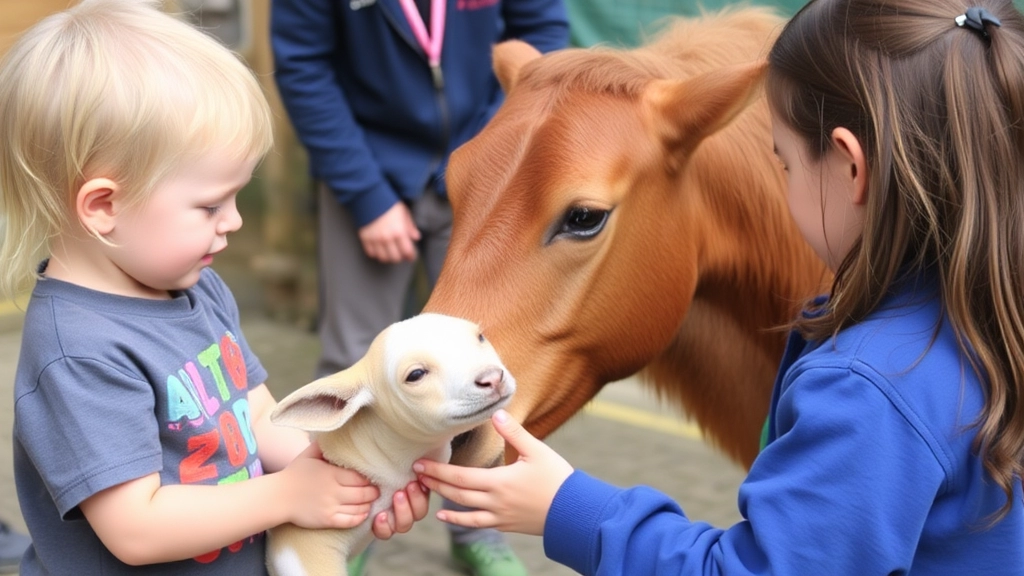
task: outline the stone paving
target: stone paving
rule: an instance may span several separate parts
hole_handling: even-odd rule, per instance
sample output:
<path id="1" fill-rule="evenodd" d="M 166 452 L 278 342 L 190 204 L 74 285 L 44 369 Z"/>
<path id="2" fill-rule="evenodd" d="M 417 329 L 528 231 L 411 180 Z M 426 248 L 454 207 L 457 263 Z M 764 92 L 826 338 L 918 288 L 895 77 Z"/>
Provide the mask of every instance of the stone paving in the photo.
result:
<path id="1" fill-rule="evenodd" d="M 548 438 L 547 442 L 575 466 L 620 486 L 647 484 L 675 498 L 691 518 L 725 527 L 737 521 L 736 490 L 744 475 L 742 470 L 696 439 L 657 431 L 645 426 L 629 425 L 584 411 Z M 242 272 L 218 268 L 237 294 L 242 311 L 244 334 L 271 374 L 268 383 L 277 399 L 310 380 L 318 348 L 316 336 L 307 330 L 268 320 L 258 311 L 258 298 L 252 295 L 253 280 Z M 449 563 L 447 532 L 441 522 L 428 516 L 409 533 L 375 545 L 366 572 L 372 576 L 450 576 L 464 574 Z M 18 314 L 0 314 L 0 517 L 23 530 L 13 486 L 11 443 L 12 413 L 12 381 L 21 339 Z M 672 410 L 658 405 L 637 382 L 629 380 L 609 385 L 598 397 L 604 402 L 642 410 L 654 417 L 676 417 Z M 545 558 L 541 538 L 512 534 L 508 538 L 534 576 L 566 575 L 575 573 Z M 440 505 L 436 497 L 432 502 L 432 512 Z"/>

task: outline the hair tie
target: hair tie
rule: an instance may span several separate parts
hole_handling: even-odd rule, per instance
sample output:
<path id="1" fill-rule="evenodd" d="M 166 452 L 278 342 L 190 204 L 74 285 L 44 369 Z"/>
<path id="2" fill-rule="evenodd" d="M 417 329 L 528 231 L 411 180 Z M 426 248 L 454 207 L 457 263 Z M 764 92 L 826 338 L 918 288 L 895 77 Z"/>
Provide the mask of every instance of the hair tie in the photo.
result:
<path id="1" fill-rule="evenodd" d="M 991 24 L 997 27 L 1001 27 L 1001 21 L 985 8 L 981 7 L 972 7 L 967 9 L 965 13 L 955 18 L 956 24 L 960 27 L 968 27 L 980 33 L 983 37 L 988 38 L 989 36 L 985 28 L 987 24 Z"/>

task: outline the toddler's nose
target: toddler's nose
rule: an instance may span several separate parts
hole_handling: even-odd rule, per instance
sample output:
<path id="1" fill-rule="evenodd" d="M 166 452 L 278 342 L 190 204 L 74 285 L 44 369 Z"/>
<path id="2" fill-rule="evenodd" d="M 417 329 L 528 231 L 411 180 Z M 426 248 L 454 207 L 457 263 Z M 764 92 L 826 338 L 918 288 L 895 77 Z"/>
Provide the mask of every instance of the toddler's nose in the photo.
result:
<path id="1" fill-rule="evenodd" d="M 218 232 L 222 235 L 224 235 L 238 231 L 242 226 L 242 217 L 233 198 L 229 201 L 225 202 L 222 208 L 222 218 L 218 224 Z"/>

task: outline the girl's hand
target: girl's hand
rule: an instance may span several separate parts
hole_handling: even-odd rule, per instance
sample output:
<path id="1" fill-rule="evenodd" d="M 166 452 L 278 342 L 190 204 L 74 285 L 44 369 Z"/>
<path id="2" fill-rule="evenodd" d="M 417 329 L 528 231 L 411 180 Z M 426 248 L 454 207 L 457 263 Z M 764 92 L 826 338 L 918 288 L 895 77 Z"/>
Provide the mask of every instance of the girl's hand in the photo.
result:
<path id="1" fill-rule="evenodd" d="M 354 527 L 368 517 L 371 504 L 379 495 L 378 488 L 370 484 L 366 478 L 354 471 L 335 466 L 323 460 L 322 453 L 316 443 L 311 443 L 309 447 L 291 462 L 279 475 L 283 484 L 284 497 L 289 500 L 290 522 L 302 527 L 311 529 L 332 528 L 338 529 Z"/>
<path id="2" fill-rule="evenodd" d="M 420 480 L 430 489 L 451 500 L 476 510 L 461 512 L 442 510 L 436 514 L 440 520 L 466 527 L 489 528 L 542 536 L 547 514 L 558 489 L 574 470 L 570 464 L 545 444 L 532 436 L 504 410 L 500 410 L 491 418 L 496 430 L 520 455 L 518 460 L 510 465 L 489 469 L 467 468 L 425 460 L 418 460 L 412 468 L 421 475 Z"/>
<path id="3" fill-rule="evenodd" d="M 429 493 L 428 489 L 415 480 L 404 489 L 394 493 L 392 511 L 382 512 L 375 517 L 372 528 L 374 534 L 377 538 L 386 540 L 396 533 L 404 533 L 409 531 L 415 522 L 425 517 L 429 508 Z"/>

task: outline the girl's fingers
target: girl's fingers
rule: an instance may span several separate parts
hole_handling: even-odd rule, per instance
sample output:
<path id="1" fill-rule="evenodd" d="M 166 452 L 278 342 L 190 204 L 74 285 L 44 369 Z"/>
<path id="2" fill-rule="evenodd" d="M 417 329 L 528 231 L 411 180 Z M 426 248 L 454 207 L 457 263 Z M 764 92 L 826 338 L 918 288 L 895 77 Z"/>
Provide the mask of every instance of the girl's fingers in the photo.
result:
<path id="1" fill-rule="evenodd" d="M 524 458 L 532 455 L 536 446 L 543 443 L 528 432 L 505 410 L 498 410 L 492 417 L 492 423 L 500 436 L 501 436 Z"/>
<path id="2" fill-rule="evenodd" d="M 494 482 L 488 478 L 493 473 L 494 469 L 462 467 L 429 460 L 420 460 L 413 464 L 414 471 L 427 477 L 434 478 L 449 485 L 475 490 L 480 490 L 491 486 Z M 436 490 L 434 486 L 426 484 L 429 489 Z"/>
<path id="3" fill-rule="evenodd" d="M 414 520 L 420 520 L 425 517 L 429 509 L 429 492 L 427 488 L 418 481 L 414 481 L 407 486 L 405 491 L 408 497 L 411 510 Z"/>
<path id="4" fill-rule="evenodd" d="M 429 495 L 419 482 L 414 481 L 403 489 L 394 494 L 391 511 L 378 513 L 374 518 L 373 531 L 375 536 L 380 539 L 388 539 L 395 534 L 409 532 L 416 521 L 425 517 L 429 508 Z"/>
<path id="5" fill-rule="evenodd" d="M 489 500 L 487 493 L 474 490 L 465 489 L 442 482 L 430 477 L 423 477 L 422 481 L 433 491 L 450 500 L 467 507 L 476 508 L 485 508 Z"/>
<path id="6" fill-rule="evenodd" d="M 492 528 L 497 527 L 498 523 L 497 518 L 493 513 L 483 510 L 475 510 L 458 512 L 450 510 L 442 509 L 437 512 L 436 517 L 440 520 L 448 523 L 471 528 Z"/>
<path id="7" fill-rule="evenodd" d="M 375 536 L 380 539 L 386 540 L 396 533 L 391 518 L 387 512 L 380 512 L 374 519 L 373 527 L 372 529 Z"/>
<path id="8" fill-rule="evenodd" d="M 389 524 L 394 532 L 400 533 L 404 533 L 410 530 L 414 521 L 413 512 L 406 491 L 400 490 L 394 494 L 393 501 L 393 518 L 388 518 Z"/>

